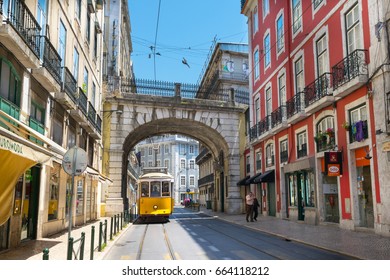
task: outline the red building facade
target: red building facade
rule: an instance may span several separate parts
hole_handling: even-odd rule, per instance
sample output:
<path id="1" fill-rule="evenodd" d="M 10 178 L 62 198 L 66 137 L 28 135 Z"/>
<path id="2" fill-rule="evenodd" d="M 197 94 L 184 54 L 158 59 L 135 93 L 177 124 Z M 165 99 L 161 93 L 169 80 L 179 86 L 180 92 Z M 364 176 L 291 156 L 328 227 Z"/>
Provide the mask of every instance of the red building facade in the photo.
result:
<path id="1" fill-rule="evenodd" d="M 250 99 L 247 149 L 244 156 L 246 160 L 246 173 L 250 178 L 241 182 L 255 192 L 261 202 L 262 214 L 303 221 L 312 224 L 323 222 L 337 223 L 343 228 L 353 229 L 357 227 L 374 228 L 381 214 L 377 206 L 381 201 L 375 147 L 374 111 L 368 72 L 370 37 L 367 0 L 345 1 L 313 0 L 241 0 L 242 13 L 248 17 L 250 76 Z"/>

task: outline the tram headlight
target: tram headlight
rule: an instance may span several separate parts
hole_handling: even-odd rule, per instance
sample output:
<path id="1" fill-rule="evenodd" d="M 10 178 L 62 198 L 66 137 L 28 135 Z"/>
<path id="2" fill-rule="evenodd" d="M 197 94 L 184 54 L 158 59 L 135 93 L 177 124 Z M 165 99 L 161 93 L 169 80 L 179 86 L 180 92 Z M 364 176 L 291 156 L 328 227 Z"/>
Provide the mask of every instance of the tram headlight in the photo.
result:
<path id="1" fill-rule="evenodd" d="M 157 210 L 158 206 L 156 205 L 154 205 L 153 208 L 155 210 Z"/>

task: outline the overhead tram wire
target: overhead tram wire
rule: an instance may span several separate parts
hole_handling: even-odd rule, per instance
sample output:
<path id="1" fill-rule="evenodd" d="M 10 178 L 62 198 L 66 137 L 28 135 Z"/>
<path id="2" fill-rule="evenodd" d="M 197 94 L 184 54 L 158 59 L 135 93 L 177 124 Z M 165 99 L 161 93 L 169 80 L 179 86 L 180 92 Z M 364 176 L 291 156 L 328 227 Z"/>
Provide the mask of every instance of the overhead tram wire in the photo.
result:
<path id="1" fill-rule="evenodd" d="M 153 49 L 154 66 L 154 78 L 156 81 L 156 59 L 155 61 L 156 53 L 156 46 L 158 30 L 159 23 L 160 11 L 161 4 L 161 0 L 159 0 L 158 11 L 157 20 L 155 36 L 154 44 Z"/>

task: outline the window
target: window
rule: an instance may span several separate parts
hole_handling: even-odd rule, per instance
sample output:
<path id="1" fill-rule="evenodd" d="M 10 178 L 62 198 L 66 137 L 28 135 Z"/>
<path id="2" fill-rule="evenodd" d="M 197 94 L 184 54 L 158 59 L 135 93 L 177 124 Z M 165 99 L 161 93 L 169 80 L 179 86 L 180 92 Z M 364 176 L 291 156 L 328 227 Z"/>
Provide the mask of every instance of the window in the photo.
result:
<path id="1" fill-rule="evenodd" d="M 52 140 L 59 145 L 62 146 L 63 138 L 63 121 L 61 117 L 61 116 L 56 114 L 53 119 L 53 124 L 52 122 L 53 127 L 52 134 Z"/>
<path id="2" fill-rule="evenodd" d="M 316 132 L 315 139 L 317 147 L 317 152 L 322 151 L 329 149 L 333 147 L 335 143 L 334 119 L 334 117 L 333 116 L 329 116 L 324 118 L 319 122 L 318 123 L 316 127 Z"/>
<path id="3" fill-rule="evenodd" d="M 361 47 L 361 43 L 359 33 L 360 28 L 359 13 L 358 4 L 357 4 L 346 14 L 345 19 L 346 25 L 346 29 L 347 37 L 346 35 L 347 43 L 347 48 L 348 54 L 352 53 L 354 50 L 362 48 Z"/>
<path id="4" fill-rule="evenodd" d="M 181 155 L 185 155 L 186 153 L 186 145 L 184 144 L 180 144 L 180 153 Z"/>
<path id="5" fill-rule="evenodd" d="M 328 65 L 328 60 L 327 43 L 327 39 L 325 35 L 324 34 L 316 43 L 317 61 L 317 65 L 318 77 L 327 72 L 329 68 Z"/>
<path id="6" fill-rule="evenodd" d="M 190 145 L 189 148 L 189 152 L 190 154 L 194 154 L 194 145 Z"/>
<path id="7" fill-rule="evenodd" d="M 95 107 L 96 97 L 96 86 L 94 82 L 92 84 L 92 89 L 91 102 L 94 107 Z"/>
<path id="8" fill-rule="evenodd" d="M 297 33 L 301 27 L 302 25 L 302 19 L 301 0 L 292 0 L 293 16 L 293 33 Z"/>
<path id="9" fill-rule="evenodd" d="M 73 75 L 76 81 L 78 81 L 78 76 L 79 60 L 79 54 L 76 48 L 74 48 L 73 63 Z"/>
<path id="10" fill-rule="evenodd" d="M 307 138 L 306 131 L 305 131 L 298 134 L 297 135 L 297 158 L 299 158 L 307 156 Z"/>
<path id="11" fill-rule="evenodd" d="M 167 144 L 165 144 L 165 153 L 169 153 L 169 145 Z"/>
<path id="12" fill-rule="evenodd" d="M 87 17 L 86 32 L 86 38 L 88 43 L 90 42 L 91 34 L 90 35 L 91 25 L 91 16 L 89 12 L 87 10 Z"/>
<path id="13" fill-rule="evenodd" d="M 49 190 L 48 211 L 48 220 L 54 220 L 58 218 L 58 209 L 59 193 L 59 189 L 60 175 L 61 165 L 56 163 L 53 163 L 53 167 L 51 169 L 50 175 Z"/>
<path id="14" fill-rule="evenodd" d="M 169 170 L 169 160 L 165 159 L 164 162 L 164 167 L 168 168 Z"/>
<path id="15" fill-rule="evenodd" d="M 279 105 L 281 106 L 285 106 L 286 104 L 286 85 L 285 74 L 282 74 L 282 75 L 278 77 L 278 81 L 279 95 Z"/>
<path id="16" fill-rule="evenodd" d="M 303 62 L 303 60 L 301 56 L 296 62 L 295 60 L 295 79 L 296 93 L 303 91 L 304 87 Z"/>
<path id="17" fill-rule="evenodd" d="M 256 80 L 259 76 L 260 71 L 259 66 L 259 52 L 257 49 L 254 53 L 254 59 L 253 57 L 254 63 L 254 77 Z"/>
<path id="18" fill-rule="evenodd" d="M 186 182 L 186 177 L 185 176 L 181 176 L 180 178 L 180 182 L 181 186 L 184 186 L 185 188 Z"/>
<path id="19" fill-rule="evenodd" d="M 256 6 L 253 12 L 253 34 L 257 32 L 258 30 L 258 10 L 257 6 Z"/>
<path id="20" fill-rule="evenodd" d="M 261 159 L 262 155 L 261 151 L 257 151 L 256 154 L 256 170 L 260 171 L 262 167 L 261 162 L 262 164 Z"/>
<path id="21" fill-rule="evenodd" d="M 186 167 L 186 163 L 185 159 L 181 159 L 180 163 L 180 167 L 181 169 L 185 169 Z"/>
<path id="22" fill-rule="evenodd" d="M 61 67 L 64 67 L 65 65 L 66 46 L 66 41 L 67 31 L 63 22 L 60 19 L 59 41 L 59 52 L 58 50 L 61 60 Z"/>
<path id="23" fill-rule="evenodd" d="M 357 142 L 363 141 L 363 140 L 368 138 L 368 128 L 367 115 L 367 111 L 366 104 L 362 106 L 358 107 L 349 111 L 350 123 L 351 128 L 350 129 L 349 134 L 350 132 L 350 142 L 359 141 Z"/>
<path id="24" fill-rule="evenodd" d="M 95 30 L 94 35 L 94 44 L 93 55 L 95 59 L 97 58 L 98 48 L 98 40 L 97 33 Z"/>
<path id="25" fill-rule="evenodd" d="M 258 97 L 255 102 L 256 110 L 255 108 L 256 112 L 255 119 L 255 124 L 257 124 L 260 120 L 260 100 Z"/>
<path id="26" fill-rule="evenodd" d="M 280 162 L 287 162 L 288 160 L 288 143 L 287 139 L 280 142 Z"/>
<path id="27" fill-rule="evenodd" d="M 14 68 L 11 63 L 4 59 L 0 58 L 0 93 L 0 97 L 5 99 L 11 102 L 19 107 L 20 105 L 20 98 L 21 84 L 20 79 Z M 4 108 L 0 108 L 7 113 L 11 115 L 11 111 Z"/>
<path id="28" fill-rule="evenodd" d="M 148 167 L 153 167 L 153 162 L 152 161 L 148 161 Z"/>
<path id="29" fill-rule="evenodd" d="M 272 143 L 271 143 L 266 146 L 266 166 L 269 167 L 274 165 L 274 148 Z"/>
<path id="30" fill-rule="evenodd" d="M 81 19 L 81 0 L 76 0 L 75 3 L 76 1 L 75 9 L 75 13 L 76 17 L 79 21 L 80 23 Z"/>
<path id="31" fill-rule="evenodd" d="M 189 181 L 189 185 L 192 187 L 194 187 L 195 183 L 195 177 L 194 176 L 190 176 Z"/>
<path id="32" fill-rule="evenodd" d="M 75 128 L 71 127 L 68 127 L 68 140 L 67 147 L 68 149 L 74 147 L 76 144 L 76 137 Z"/>
<path id="33" fill-rule="evenodd" d="M 189 163 L 189 168 L 191 169 L 195 169 L 195 161 L 194 160 L 190 160 Z"/>
<path id="34" fill-rule="evenodd" d="M 82 180 L 78 180 L 77 183 L 77 188 L 76 205 L 76 215 L 82 215 L 84 211 L 84 181 Z"/>
<path id="35" fill-rule="evenodd" d="M 272 111 L 272 94 L 271 89 L 270 87 L 266 89 L 266 95 L 265 93 L 266 99 L 266 116 L 270 116 Z"/>
<path id="36" fill-rule="evenodd" d="M 265 36 L 264 41 L 264 54 L 265 52 L 264 60 L 265 68 L 269 66 L 271 62 L 271 56 L 270 39 L 270 35 L 269 33 Z"/>
<path id="37" fill-rule="evenodd" d="M 277 20 L 276 26 L 277 30 L 277 35 L 276 33 L 277 39 L 277 51 L 278 53 L 283 50 L 284 46 L 284 21 L 283 14 L 281 14 Z"/>
<path id="38" fill-rule="evenodd" d="M 86 67 L 84 69 L 84 76 L 82 88 L 85 94 L 87 95 L 88 91 L 88 87 L 89 73 Z"/>
<path id="39" fill-rule="evenodd" d="M 313 0 L 313 5 L 314 9 L 317 9 L 323 1 L 324 0 Z"/>
<path id="40" fill-rule="evenodd" d="M 250 172 L 250 157 L 248 154 L 246 157 L 246 173 L 249 174 Z"/>
<path id="41" fill-rule="evenodd" d="M 148 155 L 153 155 L 153 148 L 152 147 L 148 147 Z"/>
<path id="42" fill-rule="evenodd" d="M 270 10 L 269 0 L 263 0 L 263 18 L 267 17 L 265 16 L 269 14 Z"/>
<path id="43" fill-rule="evenodd" d="M 149 182 L 141 182 L 141 196 L 144 197 L 149 197 Z"/>

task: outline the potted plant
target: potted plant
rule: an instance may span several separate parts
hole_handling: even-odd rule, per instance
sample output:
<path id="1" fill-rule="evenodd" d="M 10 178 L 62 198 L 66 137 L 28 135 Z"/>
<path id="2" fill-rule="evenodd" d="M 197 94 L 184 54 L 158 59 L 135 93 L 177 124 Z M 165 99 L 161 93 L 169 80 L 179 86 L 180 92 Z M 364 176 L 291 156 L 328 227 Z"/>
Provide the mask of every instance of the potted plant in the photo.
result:
<path id="1" fill-rule="evenodd" d="M 346 131 L 349 131 L 350 129 L 350 124 L 348 122 L 344 122 L 343 121 L 342 126 Z"/>

